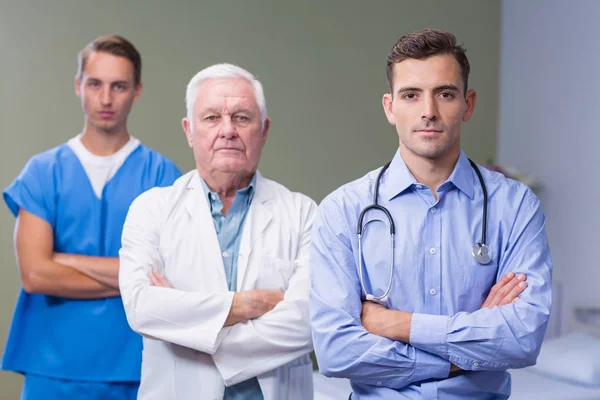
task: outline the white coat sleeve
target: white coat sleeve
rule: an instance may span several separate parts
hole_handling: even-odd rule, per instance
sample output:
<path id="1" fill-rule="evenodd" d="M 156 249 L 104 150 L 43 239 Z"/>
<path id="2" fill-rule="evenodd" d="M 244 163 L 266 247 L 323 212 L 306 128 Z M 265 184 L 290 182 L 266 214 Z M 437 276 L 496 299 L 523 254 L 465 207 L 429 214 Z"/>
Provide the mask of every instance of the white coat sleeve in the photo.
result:
<path id="1" fill-rule="evenodd" d="M 139 196 L 131 205 L 124 226 L 122 236 L 122 247 L 119 253 L 120 260 L 119 285 L 128 321 L 132 329 L 144 336 L 150 337 L 211 354 L 218 348 L 220 340 L 224 337 L 223 326 L 231 307 L 234 293 L 230 292 L 203 293 L 199 292 L 186 292 L 175 289 L 151 286 L 147 273 L 163 265 L 158 249 L 161 227 L 168 213 L 165 199 L 168 189 L 155 188 Z"/>
<path id="2" fill-rule="evenodd" d="M 237 324 L 227 328 L 228 332 L 217 351 L 213 354 L 213 359 L 226 385 L 230 386 L 284 365 L 312 351 L 312 344 L 308 303 L 309 291 L 309 250 L 311 230 L 316 211 L 316 204 L 311 200 L 304 198 L 300 205 L 301 225 L 299 252 L 294 262 L 295 267 L 283 300 L 273 310 L 254 320 Z"/>

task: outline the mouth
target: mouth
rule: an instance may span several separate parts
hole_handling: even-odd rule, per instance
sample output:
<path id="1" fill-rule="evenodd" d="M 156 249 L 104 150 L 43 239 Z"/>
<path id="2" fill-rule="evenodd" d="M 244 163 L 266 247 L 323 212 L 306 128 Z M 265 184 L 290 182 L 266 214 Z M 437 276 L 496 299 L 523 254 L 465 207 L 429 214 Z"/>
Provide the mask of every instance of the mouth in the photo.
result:
<path id="1" fill-rule="evenodd" d="M 110 111 L 101 111 L 97 114 L 103 119 L 109 119 L 113 117 L 115 113 Z"/>
<path id="2" fill-rule="evenodd" d="M 421 129 L 413 131 L 423 137 L 430 138 L 438 137 L 443 131 L 442 130 L 430 129 Z"/>

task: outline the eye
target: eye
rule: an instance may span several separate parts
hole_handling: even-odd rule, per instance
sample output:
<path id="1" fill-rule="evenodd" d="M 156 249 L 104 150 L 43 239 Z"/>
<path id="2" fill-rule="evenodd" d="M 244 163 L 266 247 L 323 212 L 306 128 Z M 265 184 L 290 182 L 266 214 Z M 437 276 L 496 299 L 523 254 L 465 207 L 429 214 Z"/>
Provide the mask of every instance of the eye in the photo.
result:
<path id="1" fill-rule="evenodd" d="M 204 118 L 207 121 L 215 121 L 219 118 L 218 117 L 214 115 L 210 115 Z"/>
<path id="2" fill-rule="evenodd" d="M 87 82 L 87 86 L 94 88 L 98 87 L 100 86 L 100 82 L 93 80 L 91 80 Z"/>
<path id="3" fill-rule="evenodd" d="M 407 100 L 412 100 L 417 98 L 417 94 L 415 93 L 410 93 L 410 92 L 402 95 L 401 98 Z"/>
<path id="4" fill-rule="evenodd" d="M 242 115 L 237 115 L 236 114 L 235 119 L 241 122 L 249 122 L 250 120 L 250 118 L 246 116 Z"/>
<path id="5" fill-rule="evenodd" d="M 125 91 L 127 88 L 127 86 L 123 84 L 116 84 L 114 87 L 115 90 L 120 91 Z"/>
<path id="6" fill-rule="evenodd" d="M 442 97 L 444 99 L 448 99 L 448 100 L 452 99 L 456 98 L 455 97 L 454 93 L 448 92 L 442 92 L 441 94 L 440 92 L 440 97 Z"/>

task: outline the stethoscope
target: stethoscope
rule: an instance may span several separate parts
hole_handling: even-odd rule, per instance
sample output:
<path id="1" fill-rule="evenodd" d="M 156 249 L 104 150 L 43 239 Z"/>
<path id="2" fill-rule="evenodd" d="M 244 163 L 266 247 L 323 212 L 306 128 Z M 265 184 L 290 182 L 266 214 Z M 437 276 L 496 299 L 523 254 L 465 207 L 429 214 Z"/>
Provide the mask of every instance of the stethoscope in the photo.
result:
<path id="1" fill-rule="evenodd" d="M 385 207 L 378 204 L 378 196 L 379 186 L 382 176 L 388 168 L 391 162 L 388 162 L 381 170 L 378 175 L 374 188 L 373 203 L 362 210 L 358 220 L 357 234 L 358 238 L 359 277 L 362 288 L 368 301 L 374 301 L 383 302 L 387 301 L 389 293 L 391 289 L 394 265 L 394 247 L 395 225 L 392 217 L 389 211 Z M 391 252 L 390 263 L 390 274 L 387 288 L 384 294 L 380 296 L 376 296 L 368 293 L 364 284 L 362 258 L 363 260 L 362 245 L 363 220 L 366 213 L 371 210 L 378 210 L 383 212 L 386 216 L 389 223 Z M 476 261 L 482 264 L 488 264 L 492 259 L 492 251 L 486 243 L 488 197 L 487 189 L 481 173 L 478 167 L 473 161 L 469 159 L 470 164 L 477 174 L 483 193 L 483 213 L 481 241 L 473 244 L 471 252 Z"/>

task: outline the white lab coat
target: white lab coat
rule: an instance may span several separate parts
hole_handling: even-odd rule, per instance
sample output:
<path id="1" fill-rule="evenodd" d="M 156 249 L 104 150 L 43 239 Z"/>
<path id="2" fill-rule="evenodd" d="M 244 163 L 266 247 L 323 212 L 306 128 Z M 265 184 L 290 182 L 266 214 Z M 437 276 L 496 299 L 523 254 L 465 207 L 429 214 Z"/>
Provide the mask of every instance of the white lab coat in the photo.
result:
<path id="1" fill-rule="evenodd" d="M 129 324 L 144 337 L 142 372 L 139 400 L 222 400 L 225 387 L 257 376 L 265 400 L 313 399 L 312 367 L 309 354 L 312 349 L 308 308 L 309 280 L 308 252 L 311 228 L 317 205 L 307 196 L 289 191 L 284 187 L 257 174 L 254 196 L 245 222 L 238 258 L 238 291 L 257 289 L 278 289 L 286 292 L 283 300 L 270 312 L 257 319 L 223 328 L 235 293 L 228 291 L 220 247 L 209 208 L 198 173 L 194 170 L 178 179 L 171 187 L 153 189 L 139 196 L 131 206 L 124 226 L 120 254 L 119 284 Z M 175 289 L 151 286 L 147 274 L 154 268 L 167 278 Z"/>

